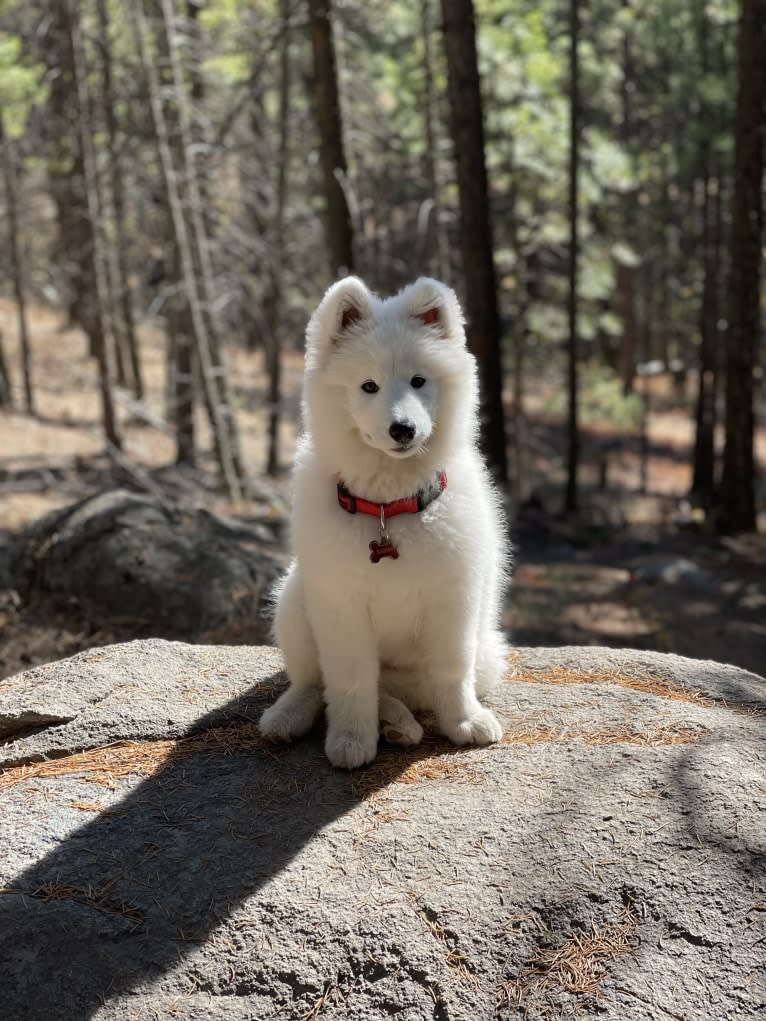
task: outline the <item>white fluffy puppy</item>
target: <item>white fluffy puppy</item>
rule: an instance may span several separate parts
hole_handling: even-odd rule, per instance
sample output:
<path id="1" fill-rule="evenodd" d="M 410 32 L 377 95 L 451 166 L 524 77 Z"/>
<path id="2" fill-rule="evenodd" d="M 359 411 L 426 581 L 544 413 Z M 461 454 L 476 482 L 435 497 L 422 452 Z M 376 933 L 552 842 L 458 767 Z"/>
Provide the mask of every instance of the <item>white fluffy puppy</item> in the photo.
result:
<path id="1" fill-rule="evenodd" d="M 328 724 L 325 751 L 335 767 L 356 768 L 375 758 L 381 726 L 386 738 L 416 744 L 423 732 L 409 709 L 432 710 L 443 733 L 456 744 L 496 742 L 503 733 L 496 716 L 477 700 L 503 676 L 506 648 L 499 621 L 507 564 L 504 524 L 497 495 L 478 451 L 478 390 L 475 360 L 467 350 L 461 309 L 451 289 L 424 277 L 392 298 L 380 300 L 358 279 L 350 276 L 331 286 L 309 323 L 303 403 L 304 431 L 296 456 L 292 543 L 295 558 L 278 591 L 274 634 L 285 658 L 290 687 L 261 717 L 260 730 L 268 738 L 288 740 L 308 732 L 325 700 Z"/>

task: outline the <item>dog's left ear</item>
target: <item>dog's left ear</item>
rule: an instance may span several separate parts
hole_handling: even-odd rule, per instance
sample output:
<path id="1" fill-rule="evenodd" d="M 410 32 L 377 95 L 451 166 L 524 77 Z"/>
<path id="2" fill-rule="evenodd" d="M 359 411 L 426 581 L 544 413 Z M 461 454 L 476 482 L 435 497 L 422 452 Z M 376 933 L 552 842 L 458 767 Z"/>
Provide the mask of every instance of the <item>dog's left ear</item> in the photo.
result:
<path id="1" fill-rule="evenodd" d="M 456 343 L 465 344 L 465 338 L 463 314 L 455 292 L 443 283 L 431 278 L 421 277 L 404 292 L 410 316 L 432 330 L 436 334 Z"/>
<path id="2" fill-rule="evenodd" d="M 344 337 L 370 317 L 372 306 L 372 296 L 362 280 L 352 276 L 341 279 L 330 287 L 309 322 L 307 329 L 307 350 L 317 352 L 325 351 L 333 345 L 342 343 Z"/>

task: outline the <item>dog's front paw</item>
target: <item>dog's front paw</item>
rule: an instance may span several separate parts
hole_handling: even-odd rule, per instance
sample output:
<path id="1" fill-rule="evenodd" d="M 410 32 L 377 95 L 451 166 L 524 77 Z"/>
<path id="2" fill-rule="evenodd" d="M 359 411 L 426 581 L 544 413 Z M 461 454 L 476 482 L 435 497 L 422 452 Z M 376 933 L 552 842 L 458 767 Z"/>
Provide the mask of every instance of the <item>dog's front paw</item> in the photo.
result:
<path id="1" fill-rule="evenodd" d="M 485 745 L 499 741 L 503 733 L 502 726 L 493 712 L 480 706 L 463 719 L 449 720 L 441 720 L 441 728 L 446 736 L 454 743 L 458 745 L 470 744 Z"/>
<path id="2" fill-rule="evenodd" d="M 335 728 L 330 725 L 325 744 L 325 752 L 332 765 L 339 768 L 354 769 L 371 762 L 377 755 L 378 736 L 377 729 L 365 730 Z"/>
<path id="3" fill-rule="evenodd" d="M 277 741 L 289 741 L 306 733 L 311 729 L 321 707 L 321 695 L 318 688 L 314 687 L 298 689 L 291 686 L 276 702 L 263 713 L 259 722 L 259 731 L 265 739 Z"/>

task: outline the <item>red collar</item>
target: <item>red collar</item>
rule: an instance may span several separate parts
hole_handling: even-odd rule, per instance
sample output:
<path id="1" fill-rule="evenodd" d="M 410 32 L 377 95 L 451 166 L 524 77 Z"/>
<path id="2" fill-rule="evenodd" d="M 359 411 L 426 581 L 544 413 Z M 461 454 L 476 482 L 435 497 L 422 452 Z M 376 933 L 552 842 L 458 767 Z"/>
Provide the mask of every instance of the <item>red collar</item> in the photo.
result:
<path id="1" fill-rule="evenodd" d="M 447 486 L 447 476 L 444 470 L 437 472 L 435 480 L 430 486 L 417 492 L 414 496 L 397 500 L 387 503 L 375 503 L 352 495 L 342 482 L 337 483 L 338 502 L 343 509 L 351 514 L 362 513 L 386 519 L 405 513 L 417 513 L 422 511 L 431 503 L 438 498 Z"/>

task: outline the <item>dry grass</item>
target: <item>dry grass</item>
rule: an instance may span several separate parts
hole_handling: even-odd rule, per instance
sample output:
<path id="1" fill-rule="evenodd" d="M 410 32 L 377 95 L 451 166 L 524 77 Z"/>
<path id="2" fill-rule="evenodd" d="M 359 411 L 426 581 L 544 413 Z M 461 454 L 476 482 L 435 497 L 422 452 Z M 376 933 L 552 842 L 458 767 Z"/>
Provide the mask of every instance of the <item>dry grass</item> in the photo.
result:
<path id="1" fill-rule="evenodd" d="M 513 670 L 506 675 L 506 681 L 539 684 L 607 684 L 648 693 L 667 699 L 692 703 L 704 707 L 711 707 L 721 704 L 721 701 L 694 689 L 683 686 L 664 678 L 655 676 L 639 677 L 614 671 L 585 671 L 561 667 L 555 667 L 548 670 Z"/>
<path id="2" fill-rule="evenodd" d="M 256 751 L 278 754 L 278 747 L 262 739 L 254 722 L 225 725 L 183 738 L 148 741 L 124 741 L 56 758 L 0 770 L 0 792 L 32 778 L 41 779 L 78 775 L 90 782 L 113 788 L 118 780 L 130 775 L 152 776 L 173 763 L 196 754 L 230 754 L 243 751 Z M 352 794 L 360 800 L 369 800 L 393 783 L 413 785 L 436 780 L 465 784 L 479 784 L 482 779 L 475 750 L 458 749 L 442 738 L 427 734 L 422 744 L 410 749 L 392 748 L 383 750 L 373 764 L 352 779 Z M 590 745 L 630 743 L 648 747 L 695 743 L 703 732 L 698 728 L 666 725 L 644 730 L 626 727 L 614 729 L 571 728 L 553 729 L 540 724 L 529 728 L 512 730 L 505 734 L 499 746 L 580 740 Z M 98 809 L 93 803 L 73 802 L 73 806 L 85 811 Z"/>
<path id="3" fill-rule="evenodd" d="M 354 777 L 351 791 L 358 799 L 368 801 L 376 798 L 393 783 L 409 785 L 436 780 L 473 785 L 481 783 L 482 777 L 475 749 L 459 749 L 442 738 L 427 733 L 421 745 L 408 749 L 384 749 L 371 765 Z M 659 747 L 696 743 L 705 732 L 702 728 L 669 724 L 643 729 L 636 727 L 597 728 L 575 727 L 554 729 L 541 724 L 508 730 L 499 743 L 487 749 L 490 754 L 506 745 L 547 743 L 580 740 L 591 746 L 630 744 L 646 747 Z"/>
<path id="4" fill-rule="evenodd" d="M 123 741 L 50 760 L 41 761 L 0 771 L 0 791 L 32 778 L 53 778 L 77 774 L 91 782 L 114 788 L 117 780 L 129 775 L 151 776 L 173 763 L 197 754 L 228 754 L 250 750 L 275 752 L 274 746 L 267 744 L 260 735 L 256 723 L 236 723 L 207 730 L 199 734 L 172 740 L 140 741 Z"/>
<path id="5" fill-rule="evenodd" d="M 617 921 L 600 927 L 593 923 L 590 933 L 576 934 L 559 947 L 538 949 L 519 976 L 500 985 L 497 991 L 497 1011 L 522 1006 L 531 998 L 539 1000 L 561 991 L 594 997 L 601 995 L 601 985 L 608 972 L 608 964 L 618 957 L 633 952 L 637 946 L 638 919 L 634 909 L 626 905 Z"/>
<path id="6" fill-rule="evenodd" d="M 110 894 L 117 880 L 111 881 L 101 888 L 80 888 L 57 879 L 43 883 L 38 889 L 32 892 L 29 896 L 47 902 L 71 900 L 107 914 L 118 915 L 138 923 L 143 920 L 142 912 L 128 904 L 111 899 Z M 2 888 L 0 894 L 15 893 L 21 892 L 11 888 Z"/>
<path id="7" fill-rule="evenodd" d="M 647 747 L 659 747 L 680 744 L 696 743 L 705 732 L 700 728 L 689 727 L 673 724 L 668 724 L 644 729 L 626 726 L 609 729 L 574 727 L 555 729 L 542 725 L 526 730 L 513 730 L 505 734 L 501 740 L 500 745 L 515 744 L 528 744 L 580 740 L 591 746 L 608 745 L 631 744 Z"/>
<path id="8" fill-rule="evenodd" d="M 371 765 L 353 778 L 352 785 L 352 794 L 360 800 L 369 800 L 394 782 L 412 786 L 430 780 L 445 780 L 466 784 L 477 784 L 481 782 L 481 776 L 467 751 L 456 748 L 445 739 L 431 734 L 426 734 L 421 744 L 411 748 L 384 748 Z"/>

